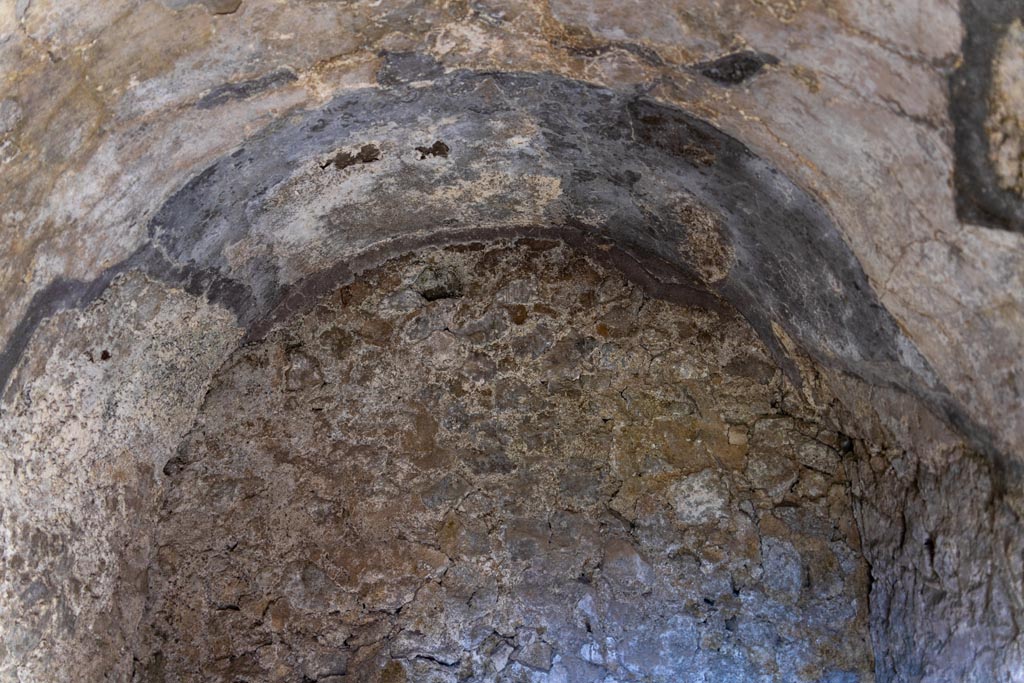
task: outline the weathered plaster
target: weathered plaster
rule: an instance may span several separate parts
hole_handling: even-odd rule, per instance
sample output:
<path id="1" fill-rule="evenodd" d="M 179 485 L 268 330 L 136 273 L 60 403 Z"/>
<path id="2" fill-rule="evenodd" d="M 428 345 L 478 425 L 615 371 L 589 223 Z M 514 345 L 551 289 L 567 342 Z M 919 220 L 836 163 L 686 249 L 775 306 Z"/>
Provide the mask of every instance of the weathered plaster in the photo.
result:
<path id="1" fill-rule="evenodd" d="M 150 538 L 127 516 L 152 484 L 140 473 L 163 459 L 189 424 L 216 367 L 241 339 L 256 344 L 366 269 L 414 248 L 528 234 L 556 237 L 621 270 L 651 295 L 720 312 L 737 307 L 797 387 L 785 397 L 787 412 L 853 436 L 857 518 L 872 576 L 870 621 L 878 680 L 1012 680 L 1021 674 L 1016 625 L 1024 610 L 1020 589 L 1018 469 L 1024 448 L 1024 233 L 1015 232 L 1020 197 L 996 185 L 986 131 L 993 55 L 1020 6 L 1000 0 L 822 1 L 623 2 L 329 2 L 122 0 L 74 4 L 21 0 L 0 7 L 0 309 L 4 499 L 3 613 L 2 675 L 43 681 L 60 661 L 90 662 L 82 675 L 124 677 L 141 598 L 117 579 L 135 576 Z M 137 352 L 126 366 L 94 354 L 90 340 L 102 328 Z M 110 490 L 127 500 L 86 513 L 92 492 Z M 123 410 L 96 411 L 90 399 L 124 391 Z M 74 470 L 85 449 L 111 466 Z M 440 140 L 448 154 L 426 154 Z"/>

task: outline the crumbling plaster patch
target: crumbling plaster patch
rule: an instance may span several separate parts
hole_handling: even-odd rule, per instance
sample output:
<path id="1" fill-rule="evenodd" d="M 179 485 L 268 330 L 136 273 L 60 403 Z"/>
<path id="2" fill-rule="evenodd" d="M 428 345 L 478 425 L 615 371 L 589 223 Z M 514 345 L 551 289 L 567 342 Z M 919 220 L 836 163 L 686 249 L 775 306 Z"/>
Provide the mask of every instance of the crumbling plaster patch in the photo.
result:
<path id="1" fill-rule="evenodd" d="M 0 411 L 0 479 L 3 543 L 0 558 L 0 680 L 102 680 L 106 675 L 123 680 L 130 676 L 131 652 L 145 598 L 154 518 L 160 490 L 160 470 L 191 423 L 212 373 L 240 337 L 232 316 L 183 293 L 134 274 L 117 280 L 103 297 L 85 310 L 59 314 L 40 329 L 39 343 L 20 368 L 30 377 Z"/>

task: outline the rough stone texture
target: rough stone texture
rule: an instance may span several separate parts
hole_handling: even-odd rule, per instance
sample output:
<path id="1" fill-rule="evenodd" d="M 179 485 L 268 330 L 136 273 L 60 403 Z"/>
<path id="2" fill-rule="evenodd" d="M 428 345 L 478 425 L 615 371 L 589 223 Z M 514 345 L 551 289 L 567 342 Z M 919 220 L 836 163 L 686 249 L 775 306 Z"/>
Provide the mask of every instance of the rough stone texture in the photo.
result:
<path id="1" fill-rule="evenodd" d="M 118 280 L 102 299 L 84 311 L 67 312 L 49 321 L 40 332 L 42 347 L 28 358 L 21 370 L 34 376 L 3 409 L 0 427 L 0 489 L 3 493 L 0 571 L 0 681 L 127 680 L 131 670 L 131 654 L 145 598 L 162 466 L 190 425 L 210 377 L 240 335 L 230 314 L 134 275 Z"/>
<path id="2" fill-rule="evenodd" d="M 845 461 L 853 484 L 855 507 L 864 555 L 871 567 L 870 618 L 877 681 L 995 681 L 1010 683 L 1024 676 L 1024 647 L 1018 625 L 1024 601 L 1024 585 L 1020 580 L 1024 537 L 1020 532 L 1024 502 L 1019 489 L 1007 488 L 1007 476 L 964 446 L 962 439 L 934 416 L 916 409 L 910 397 L 890 389 L 869 386 L 828 371 L 820 373 L 804 364 L 805 382 L 799 394 L 787 395 L 782 406 L 794 416 L 822 423 L 851 438 L 841 449 L 853 451 Z"/>
<path id="3" fill-rule="evenodd" d="M 745 323 L 735 318 L 649 299 L 638 287 L 555 242 L 527 246 L 449 249 L 400 260 L 341 289 L 258 345 L 242 347 L 216 376 L 195 425 L 164 471 L 169 479 L 158 528 L 145 630 L 135 675 L 142 681 L 268 680 L 551 681 L 869 681 L 873 667 L 867 625 L 867 575 L 836 435 L 780 412 L 783 378 Z"/>
<path id="4" fill-rule="evenodd" d="M 1021 582 L 1024 543 L 1019 532 L 1021 507 L 1018 491 L 1012 503 L 993 491 L 993 479 L 985 464 L 969 454 L 955 454 L 939 470 L 916 460 L 914 452 L 865 450 L 859 454 L 856 474 L 859 520 L 874 579 L 871 591 L 872 628 L 876 636 L 879 678 L 883 680 L 974 681 L 1016 681 L 1024 674 L 1024 647 L 1017 624 L 1024 597 Z"/>

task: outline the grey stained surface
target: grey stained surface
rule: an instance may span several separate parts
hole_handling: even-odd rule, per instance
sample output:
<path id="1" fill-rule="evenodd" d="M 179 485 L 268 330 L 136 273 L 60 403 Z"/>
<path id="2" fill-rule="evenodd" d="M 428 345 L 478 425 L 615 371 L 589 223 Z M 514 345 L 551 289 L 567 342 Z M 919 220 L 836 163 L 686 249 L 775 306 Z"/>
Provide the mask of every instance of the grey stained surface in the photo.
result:
<path id="1" fill-rule="evenodd" d="M 738 141 L 685 112 L 650 100 L 548 75 L 455 73 L 441 78 L 430 59 L 397 54 L 384 63 L 381 76 L 391 89 L 348 92 L 319 110 L 281 121 L 198 174 L 163 204 L 149 224 L 150 241 L 88 283 L 57 280 L 40 291 L 0 356 L 0 381 L 8 379 L 39 320 L 55 311 L 92 302 L 118 273 L 136 269 L 233 310 L 253 338 L 316 299 L 324 289 L 351 276 L 354 268 L 423 244 L 520 233 L 555 236 L 615 248 L 619 263 L 675 299 L 704 303 L 725 299 L 751 322 L 795 381 L 799 381 L 772 324 L 818 361 L 874 384 L 895 386 L 918 397 L 967 436 L 976 447 L 1011 472 L 1018 462 L 999 452 L 988 429 L 975 422 L 936 377 L 932 369 L 873 294 L 864 273 L 828 215 L 813 198 Z M 426 117 L 441 122 L 430 131 L 448 151 L 427 157 L 413 128 Z M 494 171 L 523 173 L 525 184 L 510 184 Z M 548 198 L 544 207 L 529 207 L 530 193 Z M 425 69 L 437 81 L 424 86 Z"/>
<path id="2" fill-rule="evenodd" d="M 788 389 L 766 350 L 742 319 L 651 299 L 636 285 L 559 243 L 530 241 L 516 245 L 435 250 L 393 262 L 326 296 L 312 311 L 233 355 L 216 377 L 194 426 L 163 472 L 168 479 L 156 535 L 136 681 L 316 680 L 321 681 L 801 681 L 860 682 L 874 680 L 867 613 L 868 568 L 862 553 L 838 434 L 779 409 Z"/>

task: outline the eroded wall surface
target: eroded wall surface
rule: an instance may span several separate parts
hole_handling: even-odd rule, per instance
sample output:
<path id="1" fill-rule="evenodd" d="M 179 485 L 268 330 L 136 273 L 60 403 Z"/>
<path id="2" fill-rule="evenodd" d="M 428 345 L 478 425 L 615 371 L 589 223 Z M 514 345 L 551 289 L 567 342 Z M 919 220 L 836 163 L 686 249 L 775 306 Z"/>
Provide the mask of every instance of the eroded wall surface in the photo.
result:
<path id="1" fill-rule="evenodd" d="M 486 681 L 872 681 L 873 662 L 867 618 L 868 567 L 862 555 L 838 434 L 782 412 L 783 376 L 745 322 L 734 316 L 652 300 L 634 283 L 559 243 L 530 241 L 518 245 L 435 250 L 389 264 L 326 297 L 313 311 L 233 355 L 216 377 L 194 426 L 167 467 L 136 680 Z"/>
<path id="2" fill-rule="evenodd" d="M 147 590 L 156 507 L 161 491 L 160 471 L 191 424 L 211 375 L 241 335 L 229 313 L 136 275 L 120 280 L 103 298 L 83 312 L 68 312 L 49 321 L 40 332 L 40 346 L 25 359 L 24 370 L 33 376 L 5 406 L 0 426 L 0 512 L 2 525 L 0 565 L 0 681 L 129 680 L 131 669 L 130 653 Z"/>

